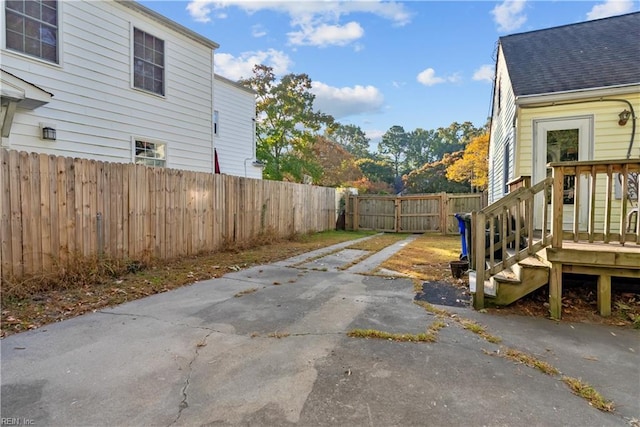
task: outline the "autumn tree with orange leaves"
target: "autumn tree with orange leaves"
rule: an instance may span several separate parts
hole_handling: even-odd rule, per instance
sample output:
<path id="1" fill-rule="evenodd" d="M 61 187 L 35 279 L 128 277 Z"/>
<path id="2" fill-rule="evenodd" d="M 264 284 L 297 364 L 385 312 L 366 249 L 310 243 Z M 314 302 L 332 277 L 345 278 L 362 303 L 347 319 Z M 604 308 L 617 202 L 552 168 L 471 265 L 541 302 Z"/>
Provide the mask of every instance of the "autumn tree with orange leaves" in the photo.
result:
<path id="1" fill-rule="evenodd" d="M 473 138 L 465 148 L 462 158 L 456 161 L 447 168 L 446 177 L 450 180 L 458 182 L 469 182 L 473 188 L 482 191 L 486 189 L 488 184 L 488 162 L 489 140 L 489 134 L 485 133 L 477 137 Z"/>

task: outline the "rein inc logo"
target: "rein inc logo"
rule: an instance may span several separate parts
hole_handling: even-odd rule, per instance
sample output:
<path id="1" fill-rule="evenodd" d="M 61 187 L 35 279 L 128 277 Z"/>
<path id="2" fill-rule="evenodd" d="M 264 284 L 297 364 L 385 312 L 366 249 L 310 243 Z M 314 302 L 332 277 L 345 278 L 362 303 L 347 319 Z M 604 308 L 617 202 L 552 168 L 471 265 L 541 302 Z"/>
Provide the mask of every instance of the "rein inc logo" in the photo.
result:
<path id="1" fill-rule="evenodd" d="M 14 426 L 27 425 L 35 425 L 35 421 L 32 419 L 27 418 L 9 417 L 4 417 L 0 418 L 0 425 Z"/>

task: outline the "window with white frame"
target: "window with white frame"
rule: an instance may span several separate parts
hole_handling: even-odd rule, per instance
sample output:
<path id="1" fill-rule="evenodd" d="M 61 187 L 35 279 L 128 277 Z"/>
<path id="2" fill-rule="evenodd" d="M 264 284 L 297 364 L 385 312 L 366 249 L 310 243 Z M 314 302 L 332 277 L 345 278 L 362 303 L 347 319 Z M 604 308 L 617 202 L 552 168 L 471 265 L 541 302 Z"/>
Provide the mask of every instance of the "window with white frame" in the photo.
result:
<path id="1" fill-rule="evenodd" d="M 137 164 L 141 164 L 149 166 L 162 167 L 166 166 L 166 143 L 151 142 L 137 139 L 135 141 L 135 157 L 134 162 Z"/>
<path id="2" fill-rule="evenodd" d="M 6 48 L 48 61 L 58 63 L 58 2 L 54 0 L 5 0 L 5 22 Z"/>
<path id="3" fill-rule="evenodd" d="M 165 66 L 164 41 L 145 32 L 137 28 L 134 28 L 134 47 L 133 51 L 134 59 L 134 87 L 140 89 L 161 95 L 165 95 Z"/>
<path id="4" fill-rule="evenodd" d="M 219 135 L 219 112 L 216 110 L 214 110 L 213 115 L 213 127 L 214 135 Z"/>

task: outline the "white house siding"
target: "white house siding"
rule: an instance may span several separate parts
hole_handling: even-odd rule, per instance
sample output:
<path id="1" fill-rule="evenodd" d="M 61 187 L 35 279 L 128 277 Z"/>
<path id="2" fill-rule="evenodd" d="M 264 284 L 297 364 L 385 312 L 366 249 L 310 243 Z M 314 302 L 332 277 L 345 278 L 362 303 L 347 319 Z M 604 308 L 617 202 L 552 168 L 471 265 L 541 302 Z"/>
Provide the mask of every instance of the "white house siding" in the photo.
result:
<path id="1" fill-rule="evenodd" d="M 213 54 L 212 47 L 196 41 L 136 11 L 112 1 L 59 1 L 59 64 L 52 64 L 5 49 L 5 31 L 0 31 L 3 69 L 52 93 L 54 97 L 50 103 L 33 111 L 20 110 L 16 112 L 10 137 L 3 139 L 2 144 L 12 149 L 117 162 L 131 162 L 133 158 L 132 141 L 134 137 L 167 144 L 167 167 L 209 172 L 213 171 L 212 124 L 212 76 Z M 132 88 L 132 36 L 133 26 L 165 41 L 165 98 Z M 39 122 L 52 123 L 57 127 L 57 141 L 44 141 L 39 138 Z M 4 3 L 1 14 L 4 23 Z"/>
<path id="2" fill-rule="evenodd" d="M 508 161 L 510 166 L 507 181 L 515 177 L 514 154 L 516 143 L 513 127 L 515 112 L 515 99 L 506 65 L 500 48 L 498 55 L 493 105 L 493 113 L 490 137 L 488 188 L 488 195 L 489 203 L 492 203 L 504 196 L 505 170 L 505 145 L 509 143 Z"/>
<path id="3" fill-rule="evenodd" d="M 214 108 L 219 114 L 218 134 L 214 136 L 214 143 L 218 156 L 221 173 L 252 178 L 262 178 L 262 169 L 252 165 L 255 160 L 255 132 L 254 128 L 255 110 L 255 93 L 249 89 L 243 87 L 223 77 L 216 75 L 214 86 Z"/>

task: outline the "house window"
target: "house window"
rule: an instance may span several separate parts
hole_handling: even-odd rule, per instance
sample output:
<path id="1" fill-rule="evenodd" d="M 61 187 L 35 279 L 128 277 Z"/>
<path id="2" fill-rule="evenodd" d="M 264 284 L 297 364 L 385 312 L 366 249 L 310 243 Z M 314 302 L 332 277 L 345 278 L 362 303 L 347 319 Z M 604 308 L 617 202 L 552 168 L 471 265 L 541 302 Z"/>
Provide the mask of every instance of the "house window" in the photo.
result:
<path id="1" fill-rule="evenodd" d="M 161 95 L 165 95 L 164 80 L 164 41 L 134 27 L 134 87 Z"/>
<path id="2" fill-rule="evenodd" d="M 137 164 L 141 164 L 149 166 L 164 167 L 166 166 L 166 144 L 163 143 L 151 142 L 140 140 L 135 140 L 135 157 L 134 162 Z"/>
<path id="3" fill-rule="evenodd" d="M 504 154 L 503 163 L 504 165 L 503 170 L 504 176 L 503 174 L 504 194 L 509 193 L 509 185 L 508 185 L 510 178 L 511 171 L 510 170 L 510 142 L 506 142 L 504 149 Z"/>
<path id="4" fill-rule="evenodd" d="M 213 117 L 213 125 L 214 135 L 219 135 L 219 112 L 216 110 L 214 110 Z"/>
<path id="5" fill-rule="evenodd" d="M 5 0 L 5 9 L 6 48 L 48 61 L 58 63 L 58 5 L 56 0 Z"/>

